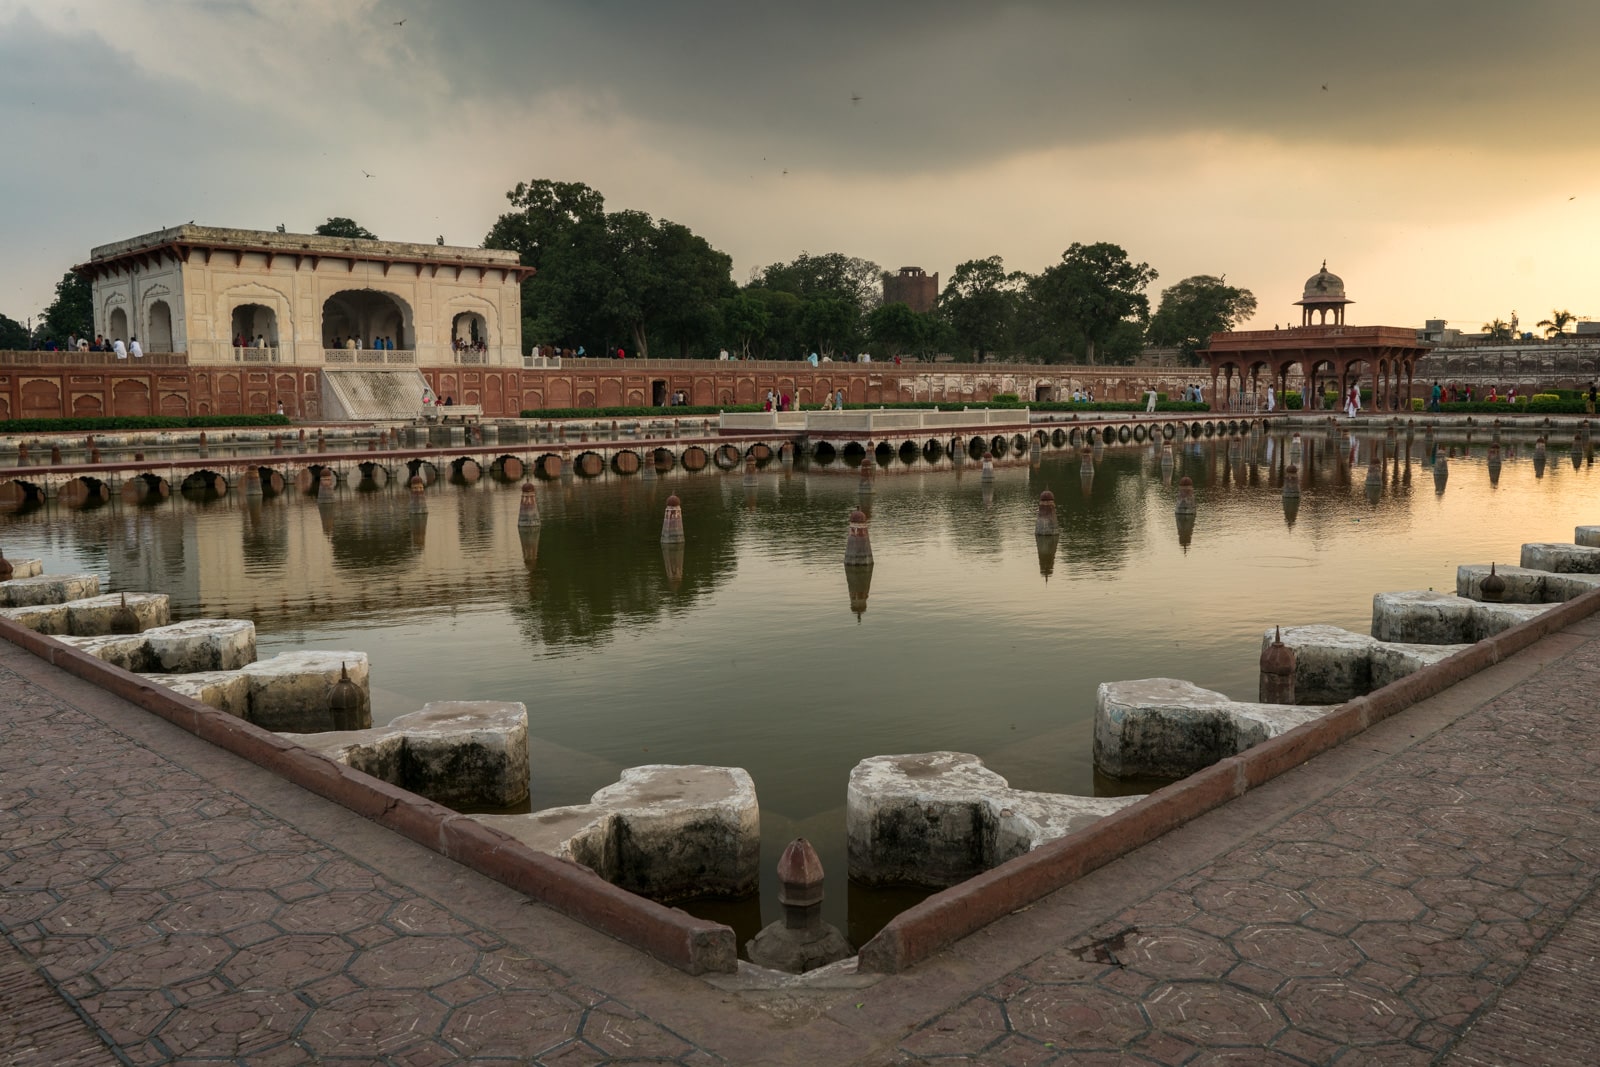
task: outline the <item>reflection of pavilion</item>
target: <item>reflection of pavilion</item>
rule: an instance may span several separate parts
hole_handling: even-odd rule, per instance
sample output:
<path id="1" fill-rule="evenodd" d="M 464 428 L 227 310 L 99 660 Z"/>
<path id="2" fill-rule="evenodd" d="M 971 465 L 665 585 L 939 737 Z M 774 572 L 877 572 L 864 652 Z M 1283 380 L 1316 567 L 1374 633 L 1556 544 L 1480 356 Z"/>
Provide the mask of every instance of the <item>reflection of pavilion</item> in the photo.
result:
<path id="1" fill-rule="evenodd" d="M 1409 406 L 1416 362 L 1429 348 L 1417 343 L 1414 328 L 1344 325 L 1345 307 L 1353 302 L 1346 297 L 1343 280 L 1327 271 L 1325 262 L 1322 269 L 1307 281 L 1302 299 L 1295 303 L 1303 308 L 1302 325 L 1283 329 L 1213 333 L 1208 348 L 1200 353 L 1211 367 L 1212 397 L 1231 407 L 1242 400 L 1264 402 L 1261 380 L 1263 370 L 1281 398 L 1291 383 L 1300 388 L 1302 397 L 1315 398 L 1328 385 L 1341 394 L 1366 377 L 1371 382 L 1373 408 L 1397 410 Z M 1223 392 L 1218 392 L 1219 375 Z"/>
<path id="2" fill-rule="evenodd" d="M 342 363 L 393 363 L 432 366 L 460 363 L 521 367 L 520 281 L 530 272 L 513 252 L 183 225 L 93 249 L 91 260 L 75 269 L 92 281 L 95 332 L 114 338 L 139 337 L 146 352 L 186 352 L 190 365 L 241 362 L 317 366 Z M 359 340 L 359 353 L 347 346 Z"/>

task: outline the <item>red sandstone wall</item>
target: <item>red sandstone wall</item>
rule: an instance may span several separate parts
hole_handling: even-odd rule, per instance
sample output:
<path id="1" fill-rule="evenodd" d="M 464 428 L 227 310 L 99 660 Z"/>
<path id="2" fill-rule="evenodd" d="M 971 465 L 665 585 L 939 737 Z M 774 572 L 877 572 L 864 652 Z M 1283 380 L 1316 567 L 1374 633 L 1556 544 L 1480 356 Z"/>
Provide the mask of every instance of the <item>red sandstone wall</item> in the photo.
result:
<path id="1" fill-rule="evenodd" d="M 0 367 L 0 419 L 80 416 L 183 415 L 272 413 L 281 400 L 287 413 L 304 418 L 320 418 L 319 370 L 290 367 L 251 369 L 224 367 L 155 367 L 39 366 Z"/>

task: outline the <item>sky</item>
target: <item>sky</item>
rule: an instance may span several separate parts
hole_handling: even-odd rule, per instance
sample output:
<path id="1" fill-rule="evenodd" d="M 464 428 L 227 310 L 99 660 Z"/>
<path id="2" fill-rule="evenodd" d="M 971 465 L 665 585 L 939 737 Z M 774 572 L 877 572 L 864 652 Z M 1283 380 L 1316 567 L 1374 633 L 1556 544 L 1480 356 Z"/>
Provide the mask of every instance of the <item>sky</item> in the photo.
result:
<path id="1" fill-rule="evenodd" d="M 1350 323 L 1417 325 L 1436 317 L 1468 330 L 1515 312 L 1526 329 L 1558 308 L 1600 319 L 1600 63 L 1600 4 L 1592 0 L 1321 0 L 1062 0 L 1020 3 L 715 0 L 0 0 L 0 312 L 22 321 L 49 303 L 57 280 L 95 246 L 182 223 L 306 232 L 329 216 L 350 216 L 385 239 L 479 245 L 519 180 L 584 181 L 608 203 L 683 223 L 732 256 L 737 281 L 762 265 L 829 250 L 948 276 L 958 262 L 1000 254 L 1009 269 L 1041 271 L 1074 242 L 1112 241 L 1160 272 L 1149 295 L 1192 274 L 1218 274 L 1258 296 L 1257 328 L 1289 322 L 1305 281 L 1324 262 L 1347 283 Z"/>

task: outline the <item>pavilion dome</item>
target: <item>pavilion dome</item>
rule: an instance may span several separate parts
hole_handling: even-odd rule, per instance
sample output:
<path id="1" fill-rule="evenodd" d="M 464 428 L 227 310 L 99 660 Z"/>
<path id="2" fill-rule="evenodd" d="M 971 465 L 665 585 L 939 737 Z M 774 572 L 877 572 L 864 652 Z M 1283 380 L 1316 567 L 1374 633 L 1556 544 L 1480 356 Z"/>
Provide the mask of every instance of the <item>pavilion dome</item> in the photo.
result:
<path id="1" fill-rule="evenodd" d="M 1342 279 L 1327 270 L 1325 260 L 1322 268 L 1305 282 L 1303 299 L 1308 301 L 1345 300 L 1345 287 Z"/>

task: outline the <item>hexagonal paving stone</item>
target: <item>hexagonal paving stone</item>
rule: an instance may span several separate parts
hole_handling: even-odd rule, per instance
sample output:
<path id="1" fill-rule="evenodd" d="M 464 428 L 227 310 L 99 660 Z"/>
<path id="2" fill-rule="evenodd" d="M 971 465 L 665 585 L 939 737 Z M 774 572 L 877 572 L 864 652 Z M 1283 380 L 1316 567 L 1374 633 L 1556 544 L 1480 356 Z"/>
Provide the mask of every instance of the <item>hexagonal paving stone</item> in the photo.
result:
<path id="1" fill-rule="evenodd" d="M 210 999 L 193 1001 L 171 1017 L 159 1031 L 160 1040 L 181 1057 L 231 1057 L 251 1054 L 268 1046 L 279 1044 L 290 1038 L 311 1014 L 311 1009 L 292 994 L 259 990 L 228 991 Z"/>
<path id="2" fill-rule="evenodd" d="M 478 951 L 455 937 L 412 936 L 400 938 L 364 949 L 348 969 L 351 976 L 371 987 L 422 989 L 448 982 L 471 973 L 478 959 Z"/>
<path id="3" fill-rule="evenodd" d="M 1278 1003 L 1297 1027 L 1339 1043 L 1357 1045 L 1403 1041 L 1419 1021 L 1413 1009 L 1400 998 L 1375 987 L 1337 978 L 1302 978 L 1293 980 L 1279 992 Z"/>
<path id="4" fill-rule="evenodd" d="M 160 989 L 114 990 L 100 992 L 80 999 L 79 1005 L 117 1046 L 135 1046 L 149 1039 L 178 1008 Z"/>
<path id="5" fill-rule="evenodd" d="M 1333 937 L 1301 926 L 1285 924 L 1251 925 L 1233 936 L 1233 947 L 1243 959 L 1288 977 L 1342 975 L 1362 962 L 1360 954 L 1346 939 Z"/>
<path id="6" fill-rule="evenodd" d="M 435 903 L 418 897 L 412 897 L 394 904 L 384 922 L 401 934 L 464 934 L 470 931 L 470 927 Z"/>
<path id="7" fill-rule="evenodd" d="M 1350 847 L 1326 841 L 1279 841 L 1261 851 L 1258 856 L 1262 863 L 1276 869 L 1311 878 L 1335 874 L 1360 875 L 1371 869 L 1375 862 L 1363 848 Z"/>
<path id="8" fill-rule="evenodd" d="M 344 934 L 375 925 L 390 908 L 390 901 L 364 893 L 333 891 L 315 897 L 279 904 L 271 922 L 288 933 L 321 933 Z"/>
<path id="9" fill-rule="evenodd" d="M 442 1004 L 412 991 L 361 989 L 335 1000 L 316 1011 L 302 1029 L 300 1041 L 317 1056 L 327 1058 L 345 1056 L 368 1062 L 415 1044 L 418 1040 L 435 1034 L 443 1020 L 446 1009 Z"/>
<path id="10" fill-rule="evenodd" d="M 1470 974 L 1484 963 L 1485 954 L 1464 937 L 1451 936 L 1422 924 L 1377 922 L 1363 924 L 1352 933 L 1351 940 L 1368 958 L 1403 971 L 1424 975 L 1453 974 Z"/>
<path id="11" fill-rule="evenodd" d="M 981 996 L 971 999 L 959 1006 L 937 1016 L 902 1040 L 900 1044 L 903 1049 L 919 1055 L 945 1056 L 978 1053 L 1009 1031 L 1000 1003 L 990 998 Z"/>
<path id="12" fill-rule="evenodd" d="M 1285 1020 L 1270 998 L 1255 995 L 1223 985 L 1208 983 L 1162 984 L 1143 1002 L 1153 1025 L 1200 1045 L 1265 1045 L 1285 1026 Z"/>
<path id="13" fill-rule="evenodd" d="M 1424 906 L 1408 890 L 1367 879 L 1353 878 L 1324 878 L 1313 883 L 1303 891 L 1306 899 L 1321 912 L 1362 921 L 1393 920 L 1411 920 L 1421 915 Z"/>
<path id="14" fill-rule="evenodd" d="M 620 1059 L 676 1058 L 693 1050 L 690 1044 L 658 1024 L 614 1002 L 589 1009 L 581 1025 L 581 1036 L 596 1047 Z"/>
<path id="15" fill-rule="evenodd" d="M 1139 971 L 1156 978 L 1172 979 L 1191 978 L 1220 978 L 1238 962 L 1238 957 L 1232 948 L 1218 938 L 1186 928 L 1162 926 L 1140 930 L 1127 936 L 1118 957 L 1124 967 Z"/>
<path id="16" fill-rule="evenodd" d="M 585 1009 L 575 1002 L 558 994 L 529 991 L 492 993 L 453 1010 L 444 1024 L 441 1037 L 451 1046 L 475 1056 L 503 1056 L 519 1058 L 538 1054 L 576 1036 Z"/>
<path id="17" fill-rule="evenodd" d="M 206 895 L 169 904 L 155 920 L 159 927 L 172 932 L 201 932 L 222 933 L 272 917 L 280 905 L 270 893 L 262 891 L 220 890 Z"/>
<path id="18" fill-rule="evenodd" d="M 108 988 L 146 989 L 174 985 L 216 972 L 234 952 L 220 937 L 178 934 L 160 938 L 138 945 L 123 947 L 95 968 L 94 977 Z"/>
<path id="19" fill-rule="evenodd" d="M 1311 909 L 1311 905 L 1300 892 L 1253 881 L 1218 880 L 1207 883 L 1196 890 L 1195 898 L 1203 912 L 1232 920 L 1238 923 L 1293 922 Z"/>
<path id="20" fill-rule="evenodd" d="M 221 969 L 221 974 L 237 986 L 289 990 L 340 973 L 351 961 L 355 950 L 341 938 L 333 935 L 282 935 L 238 951 Z"/>
<path id="21" fill-rule="evenodd" d="M 209 876 L 218 886 L 248 889 L 270 889 L 289 886 L 306 879 L 321 863 L 324 856 L 314 853 L 260 853 L 218 868 Z"/>
<path id="22" fill-rule="evenodd" d="M 1063 1048 L 1082 1049 L 1118 1049 L 1143 1034 L 1149 1027 L 1134 1000 L 1093 986 L 1039 985 L 1025 988 L 1005 1001 L 1005 1009 L 1014 1030 L 1043 1042 L 1051 1042 Z"/>

